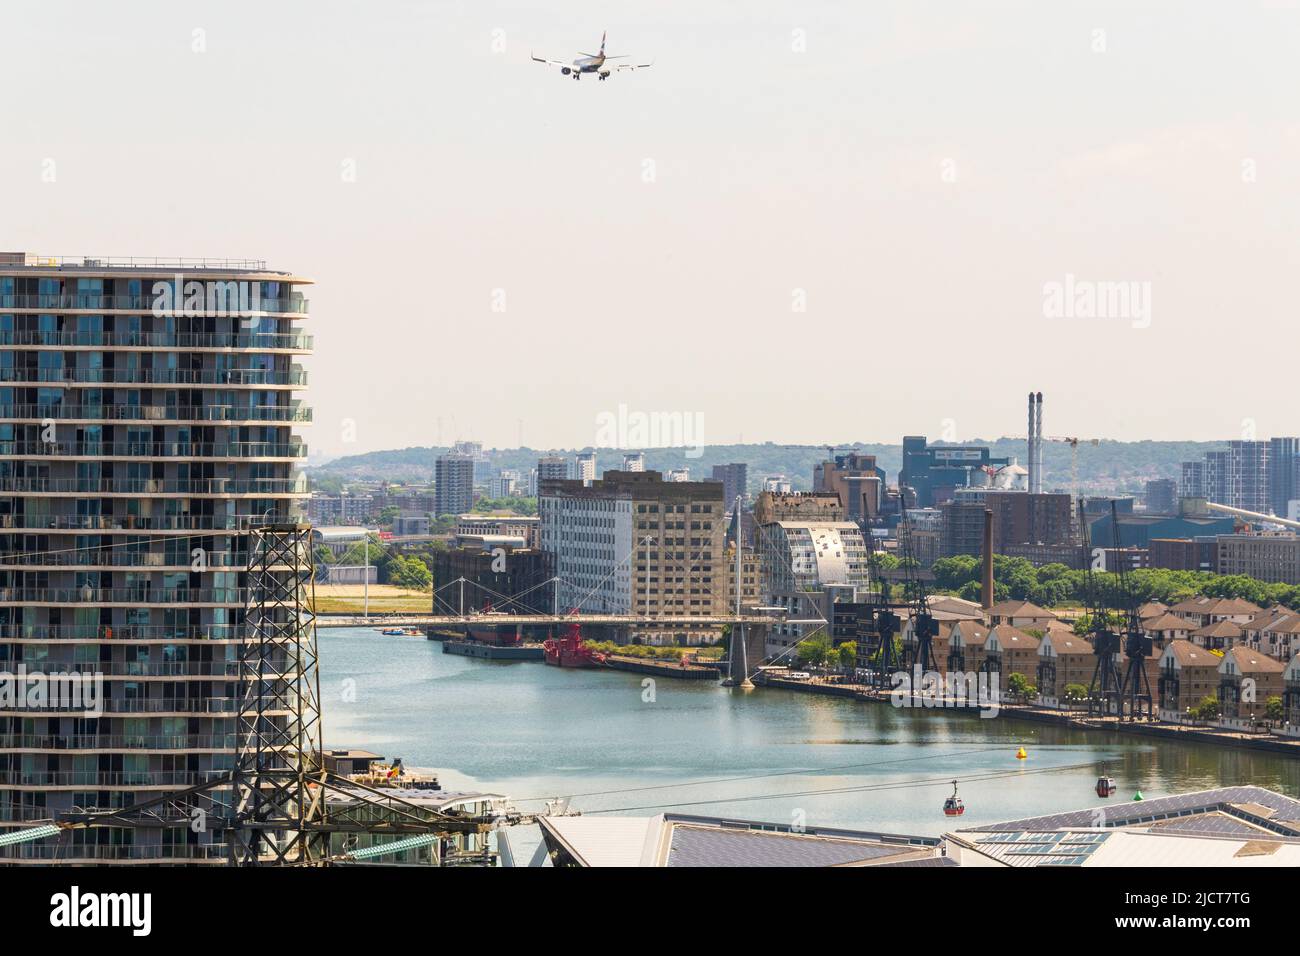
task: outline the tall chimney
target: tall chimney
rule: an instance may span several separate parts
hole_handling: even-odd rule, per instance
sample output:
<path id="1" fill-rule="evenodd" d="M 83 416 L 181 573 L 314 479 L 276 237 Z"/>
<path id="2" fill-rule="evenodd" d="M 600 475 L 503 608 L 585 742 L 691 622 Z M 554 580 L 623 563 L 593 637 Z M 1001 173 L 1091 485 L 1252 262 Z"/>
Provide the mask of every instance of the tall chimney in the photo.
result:
<path id="1" fill-rule="evenodd" d="M 993 569 L 993 510 L 985 509 L 984 514 L 983 537 L 983 577 L 981 595 L 983 608 L 988 611 L 993 605 L 994 586 Z"/>
<path id="2" fill-rule="evenodd" d="M 1031 391 L 1028 396 L 1027 458 L 1028 482 L 1028 489 L 1032 494 L 1035 484 L 1035 395 Z"/>
<path id="3" fill-rule="evenodd" d="M 1042 392 L 1038 392 L 1036 398 L 1035 433 L 1035 441 L 1034 446 L 1035 458 L 1034 473 L 1035 483 L 1034 492 L 1041 494 L 1043 490 L 1043 413 L 1042 407 L 1043 399 Z"/>

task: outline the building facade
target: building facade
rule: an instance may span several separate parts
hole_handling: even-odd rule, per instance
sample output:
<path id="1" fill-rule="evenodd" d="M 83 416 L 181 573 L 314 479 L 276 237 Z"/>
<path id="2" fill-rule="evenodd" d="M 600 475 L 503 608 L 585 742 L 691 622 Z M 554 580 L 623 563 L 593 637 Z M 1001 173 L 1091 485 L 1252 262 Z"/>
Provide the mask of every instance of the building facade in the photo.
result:
<path id="1" fill-rule="evenodd" d="M 539 488 L 540 547 L 554 556 L 560 612 L 575 608 L 592 613 L 642 616 L 714 617 L 727 612 L 728 587 L 724 577 L 732 573 L 727 564 L 725 505 L 718 482 L 667 482 L 659 472 L 607 472 L 588 486 L 579 480 L 549 480 Z M 637 625 L 626 632 L 630 640 L 654 644 L 709 644 L 721 636 L 720 625 Z"/>
<path id="2" fill-rule="evenodd" d="M 436 457 L 435 464 L 434 508 L 437 515 L 456 514 L 469 511 L 473 504 L 475 460 L 471 455 L 453 452 Z"/>
<path id="3" fill-rule="evenodd" d="M 0 829 L 76 807 L 113 809 L 209 781 L 234 766 L 238 647 L 244 620 L 250 528 L 300 518 L 307 490 L 296 468 L 307 452 L 293 431 L 311 418 L 297 396 L 308 378 L 297 362 L 312 346 L 298 324 L 308 313 L 301 289 L 310 280 L 254 262 L 192 261 L 144 266 L 110 260 L 48 260 L 13 254 L 0 257 L 0 670 L 92 675 L 103 691 L 97 713 L 50 698 L 43 707 L 0 706 Z M 60 863 L 135 861 L 192 863 L 225 859 L 210 830 L 102 827 L 70 831 L 57 847 L 37 844 L 0 850 L 3 861 L 43 860 L 56 848 Z"/>
<path id="4" fill-rule="evenodd" d="M 1244 575 L 1269 583 L 1300 584 L 1300 535 L 1291 534 L 1234 534 L 1217 536 L 1216 570 L 1221 574 Z"/>
<path id="5" fill-rule="evenodd" d="M 728 509 L 733 508 L 736 497 L 746 497 L 748 486 L 748 465 L 744 463 L 717 464 L 712 467 L 712 480 L 722 482 L 724 486 L 724 500 L 727 504 Z"/>

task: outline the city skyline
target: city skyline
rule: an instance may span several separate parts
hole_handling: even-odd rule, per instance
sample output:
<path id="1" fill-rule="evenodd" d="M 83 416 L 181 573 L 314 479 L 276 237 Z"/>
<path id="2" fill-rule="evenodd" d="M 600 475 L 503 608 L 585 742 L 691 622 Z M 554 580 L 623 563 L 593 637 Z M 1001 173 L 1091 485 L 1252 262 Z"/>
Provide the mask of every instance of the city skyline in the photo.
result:
<path id="1" fill-rule="evenodd" d="M 306 367 L 322 383 L 310 448 L 321 457 L 475 437 L 494 447 L 586 447 L 617 408 L 699 416 L 705 442 L 891 440 L 902 434 L 1017 435 L 1024 391 L 1045 390 L 1052 434 L 1179 440 L 1237 438 L 1248 420 L 1261 436 L 1296 433 L 1284 375 L 1268 374 L 1291 314 L 1285 282 L 1300 257 L 1290 240 L 1300 219 L 1300 148 L 1288 95 L 1300 15 L 1293 3 L 1230 10 L 1207 4 L 1095 5 L 1085 12 L 1012 2 L 989 10 L 886 4 L 866 9 L 764 2 L 727 10 L 677 2 L 607 8 L 587 1 L 551 11 L 506 3 L 384 5 L 361 16 L 347 3 L 256 7 L 259 30 L 245 28 L 250 5 L 189 8 L 148 2 L 125 34 L 108 7 L 59 2 L 12 11 L 6 61 L 15 75 L 42 75 L 43 97 L 14 103 L 0 172 L 11 187 L 5 248 L 37 254 L 236 256 L 291 263 L 318 283 L 307 291 L 321 345 Z M 580 49 L 607 28 L 611 50 L 644 52 L 658 64 L 608 84 L 576 84 L 534 68 L 529 52 Z M 90 111 L 72 128 L 50 122 L 48 103 L 72 102 L 103 79 L 151 92 L 147 107 Z M 784 357 L 857 354 L 863 374 L 831 374 Z M 1231 374 L 1232 389 L 1193 387 L 1196 375 Z M 120 202 L 147 189 L 154 202 Z"/>

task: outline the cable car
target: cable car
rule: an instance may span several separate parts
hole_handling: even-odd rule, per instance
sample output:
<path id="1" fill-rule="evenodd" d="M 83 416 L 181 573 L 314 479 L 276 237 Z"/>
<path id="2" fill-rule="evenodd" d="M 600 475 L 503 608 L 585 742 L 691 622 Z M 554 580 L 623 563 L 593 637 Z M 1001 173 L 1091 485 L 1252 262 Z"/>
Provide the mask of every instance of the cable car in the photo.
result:
<path id="1" fill-rule="evenodd" d="M 1110 776 L 1102 776 L 1097 779 L 1095 790 L 1099 797 L 1107 798 L 1115 794 L 1117 787 L 1115 781 Z"/>
<path id="2" fill-rule="evenodd" d="M 943 807 L 944 814 L 950 816 L 958 816 L 964 814 L 964 805 L 958 793 L 957 781 L 953 779 L 953 794 L 945 800 Z"/>

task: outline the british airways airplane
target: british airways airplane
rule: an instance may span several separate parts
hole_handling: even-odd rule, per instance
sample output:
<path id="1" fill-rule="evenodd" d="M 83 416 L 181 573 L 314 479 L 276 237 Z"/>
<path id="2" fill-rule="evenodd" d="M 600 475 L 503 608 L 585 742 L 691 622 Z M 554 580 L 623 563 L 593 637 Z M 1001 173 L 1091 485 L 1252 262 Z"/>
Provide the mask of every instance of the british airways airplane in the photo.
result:
<path id="1" fill-rule="evenodd" d="M 584 54 L 579 58 L 570 62 L 541 58 L 531 55 L 534 61 L 560 67 L 561 74 L 566 76 L 571 75 L 578 81 L 583 73 L 594 73 L 603 82 L 612 72 L 620 70 L 632 70 L 652 66 L 653 62 L 637 64 L 608 64 L 609 60 L 626 58 L 628 55 L 607 56 L 604 51 L 607 32 L 602 34 L 600 49 L 597 54 Z"/>

